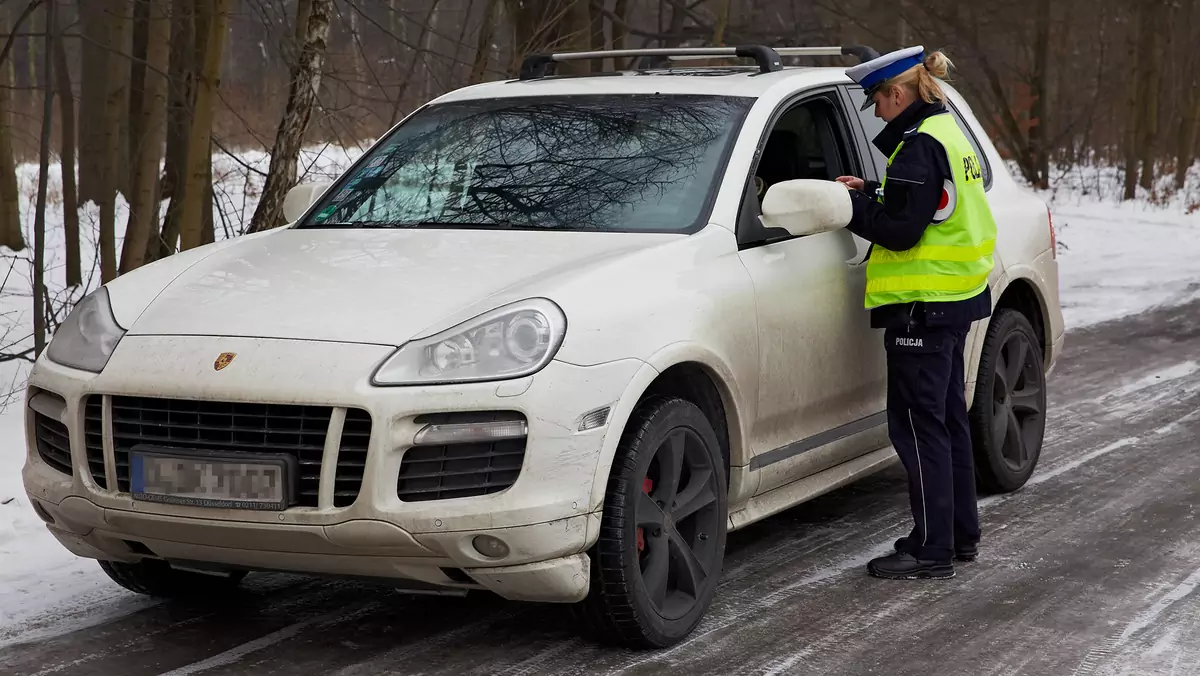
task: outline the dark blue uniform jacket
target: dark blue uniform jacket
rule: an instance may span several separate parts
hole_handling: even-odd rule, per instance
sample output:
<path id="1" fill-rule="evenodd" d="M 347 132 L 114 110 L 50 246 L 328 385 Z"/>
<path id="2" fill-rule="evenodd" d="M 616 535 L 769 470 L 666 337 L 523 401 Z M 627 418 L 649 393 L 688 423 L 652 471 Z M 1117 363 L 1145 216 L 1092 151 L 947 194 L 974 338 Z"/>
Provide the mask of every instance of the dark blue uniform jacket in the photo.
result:
<path id="1" fill-rule="evenodd" d="M 880 183 L 868 181 L 862 192 L 852 190 L 853 218 L 847 229 L 868 241 L 893 251 L 904 251 L 916 245 L 938 209 L 944 180 L 951 177 L 948 159 L 942 145 L 930 136 L 916 133 L 916 128 L 929 116 L 949 113 L 942 103 L 929 104 L 918 100 L 888 124 L 872 143 L 888 158 L 903 139 L 904 145 L 889 167 L 883 205 L 874 199 Z M 990 315 L 992 302 L 989 288 L 968 300 L 945 302 L 921 302 L 882 306 L 871 311 L 872 328 L 900 327 L 912 323 L 934 326 L 962 326 Z"/>

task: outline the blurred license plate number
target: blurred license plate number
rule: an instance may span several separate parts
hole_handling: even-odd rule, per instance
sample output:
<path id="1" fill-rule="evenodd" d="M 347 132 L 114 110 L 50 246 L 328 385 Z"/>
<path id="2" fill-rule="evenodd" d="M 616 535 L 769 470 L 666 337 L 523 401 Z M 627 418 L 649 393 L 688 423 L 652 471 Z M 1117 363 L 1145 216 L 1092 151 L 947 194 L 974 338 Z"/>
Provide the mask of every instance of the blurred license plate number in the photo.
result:
<path id="1" fill-rule="evenodd" d="M 131 491 L 135 500 L 218 508 L 280 510 L 287 509 L 289 493 L 287 489 L 288 467 L 286 460 L 243 460 L 197 456 L 176 456 L 140 453 L 135 451 L 131 455 Z"/>

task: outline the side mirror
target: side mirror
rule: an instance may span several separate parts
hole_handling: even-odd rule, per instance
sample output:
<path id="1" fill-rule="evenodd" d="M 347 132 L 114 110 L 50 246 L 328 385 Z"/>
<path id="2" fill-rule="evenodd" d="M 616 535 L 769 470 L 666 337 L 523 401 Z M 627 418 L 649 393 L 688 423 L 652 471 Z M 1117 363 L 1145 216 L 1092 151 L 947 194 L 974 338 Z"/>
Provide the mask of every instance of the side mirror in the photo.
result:
<path id="1" fill-rule="evenodd" d="M 836 230 L 849 224 L 853 214 L 852 202 L 847 187 L 837 182 L 807 179 L 781 181 L 767 191 L 762 204 L 762 223 L 769 228 L 781 228 L 798 237 Z"/>
<path id="2" fill-rule="evenodd" d="M 303 216 L 308 207 L 324 193 L 332 183 L 328 182 L 318 182 L 296 185 L 290 190 L 285 197 L 283 208 L 286 223 L 293 223 Z"/>

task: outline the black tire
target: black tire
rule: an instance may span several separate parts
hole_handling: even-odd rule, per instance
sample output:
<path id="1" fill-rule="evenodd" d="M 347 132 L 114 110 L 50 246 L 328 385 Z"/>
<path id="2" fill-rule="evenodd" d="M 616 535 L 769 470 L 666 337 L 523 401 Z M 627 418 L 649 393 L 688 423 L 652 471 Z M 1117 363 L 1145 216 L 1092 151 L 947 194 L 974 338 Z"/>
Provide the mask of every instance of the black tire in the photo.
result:
<path id="1" fill-rule="evenodd" d="M 1040 339 L 1027 318 L 1015 309 L 1001 309 L 994 315 L 988 328 L 982 350 L 970 419 L 978 490 L 982 493 L 1009 493 L 1023 486 L 1035 470 L 1041 451 L 1046 419 L 1046 383 Z"/>
<path id="2" fill-rule="evenodd" d="M 635 649 L 668 647 L 686 638 L 700 622 L 710 606 L 721 573 L 727 528 L 726 485 L 727 470 L 713 426 L 697 406 L 678 397 L 653 397 L 640 404 L 623 433 L 610 474 L 598 542 L 591 548 L 591 584 L 587 598 L 572 609 L 591 637 L 602 642 Z M 674 488 L 683 488 L 682 496 L 670 490 L 671 481 L 660 482 L 659 452 L 667 449 L 661 457 L 680 456 L 681 469 Z M 639 543 L 639 521 L 655 520 L 664 525 L 657 533 L 647 526 Z M 653 598 L 646 581 L 661 580 L 662 599 Z M 670 494 L 670 509 L 660 510 L 661 519 L 650 508 Z M 700 583 L 690 584 L 699 576 L 681 571 L 704 572 Z M 703 503 L 693 513 L 687 510 Z"/>
<path id="3" fill-rule="evenodd" d="M 127 563 L 111 561 L 99 561 L 100 567 L 113 581 L 132 592 L 158 597 L 199 599 L 218 598 L 233 591 L 246 575 L 246 571 L 231 571 L 226 575 L 200 573 L 175 569 L 162 560 L 145 559 L 135 563 Z"/>

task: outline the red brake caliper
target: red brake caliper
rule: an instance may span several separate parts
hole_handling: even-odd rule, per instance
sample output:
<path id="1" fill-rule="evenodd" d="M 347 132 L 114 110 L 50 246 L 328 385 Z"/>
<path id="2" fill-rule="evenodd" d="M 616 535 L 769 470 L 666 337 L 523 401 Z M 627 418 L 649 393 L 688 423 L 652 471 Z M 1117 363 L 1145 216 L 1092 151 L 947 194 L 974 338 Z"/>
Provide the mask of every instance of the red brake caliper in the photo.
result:
<path id="1" fill-rule="evenodd" d="M 637 533 L 637 548 L 639 552 L 645 549 L 644 529 L 638 526 Z M 653 489 L 653 481 L 648 477 L 643 480 L 643 492 L 649 495 Z"/>

